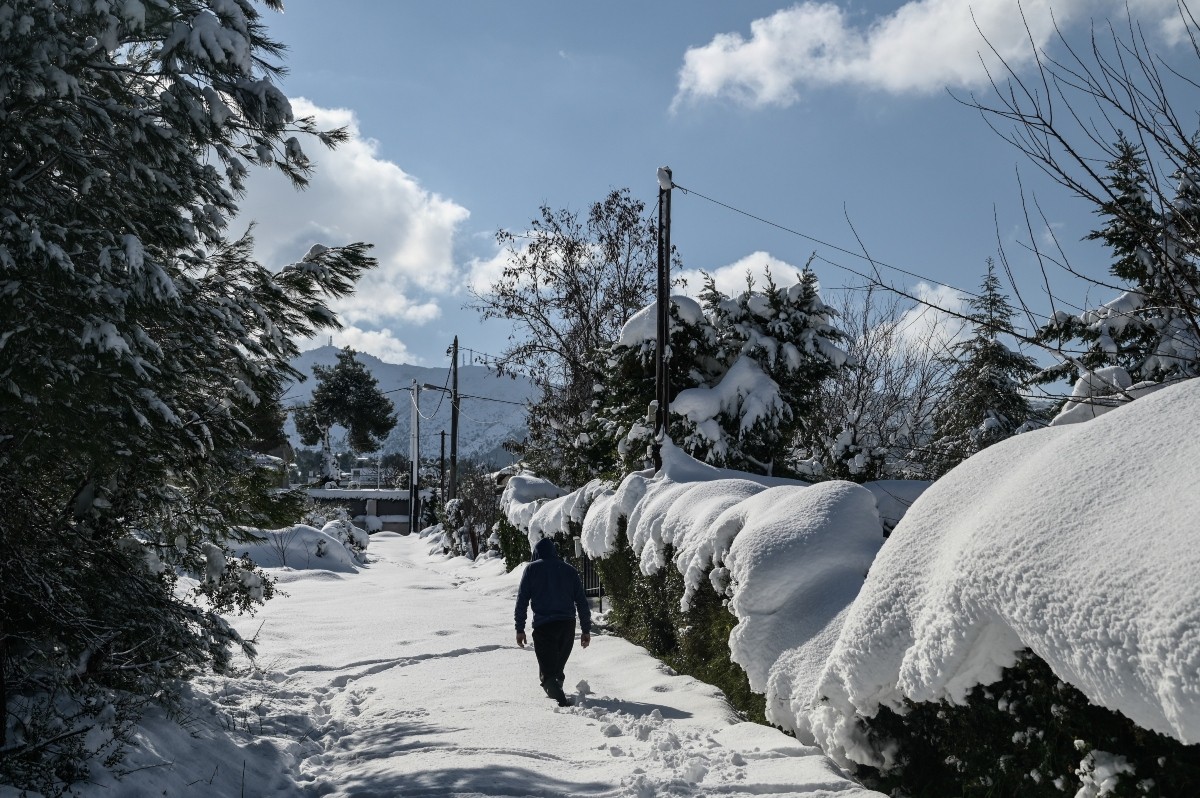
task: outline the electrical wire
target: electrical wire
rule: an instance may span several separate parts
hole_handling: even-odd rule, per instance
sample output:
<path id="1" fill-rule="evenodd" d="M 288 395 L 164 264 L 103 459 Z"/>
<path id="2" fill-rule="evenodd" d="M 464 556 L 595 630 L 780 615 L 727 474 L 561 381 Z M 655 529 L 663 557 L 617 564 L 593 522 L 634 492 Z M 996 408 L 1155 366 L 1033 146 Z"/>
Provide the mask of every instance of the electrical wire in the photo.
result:
<path id="1" fill-rule="evenodd" d="M 526 406 L 526 402 L 520 402 L 509 400 L 497 399 L 495 398 L 459 393 L 459 399 L 466 398 L 520 406 Z"/>
<path id="2" fill-rule="evenodd" d="M 923 281 L 951 289 L 968 296 L 979 297 L 976 293 L 958 287 L 882 261 L 860 252 L 853 251 L 767 219 L 711 197 L 693 189 L 674 183 L 675 188 L 679 189 L 686 194 L 693 195 L 734 212 L 819 245 L 866 261 L 874 267 L 880 266 Z M 826 261 L 832 265 L 869 281 L 871 277 L 838 263 Z"/>

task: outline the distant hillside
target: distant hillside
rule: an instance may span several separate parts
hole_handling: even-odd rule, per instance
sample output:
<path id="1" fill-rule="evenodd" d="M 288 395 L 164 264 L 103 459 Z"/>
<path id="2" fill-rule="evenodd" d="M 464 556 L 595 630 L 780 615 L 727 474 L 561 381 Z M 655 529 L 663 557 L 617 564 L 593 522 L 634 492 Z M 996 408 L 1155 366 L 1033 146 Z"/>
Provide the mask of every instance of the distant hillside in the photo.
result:
<path id="1" fill-rule="evenodd" d="M 482 366 L 459 366 L 459 391 L 463 397 L 460 404 L 459 456 L 487 460 L 496 465 L 507 465 L 514 458 L 500 447 L 505 440 L 524 438 L 526 427 L 525 400 L 536 392 L 525 378 L 496 377 L 495 373 Z M 376 379 L 395 405 L 398 423 L 383 446 L 383 453 L 408 453 L 411 414 L 410 391 L 397 389 L 410 387 L 413 382 L 449 387 L 449 368 L 432 368 L 384 362 L 369 354 L 360 352 L 356 355 Z M 422 456 L 436 456 L 440 447 L 440 431 L 446 430 L 447 457 L 450 444 L 450 395 L 434 390 L 421 390 L 420 401 L 422 418 L 420 422 Z M 331 366 L 336 363 L 338 347 L 326 346 L 302 353 L 291 364 L 310 378 L 293 386 L 286 392 L 285 407 L 303 403 L 310 399 L 315 382 L 312 378 L 313 365 Z M 286 429 L 294 447 L 300 444 L 290 417 Z"/>

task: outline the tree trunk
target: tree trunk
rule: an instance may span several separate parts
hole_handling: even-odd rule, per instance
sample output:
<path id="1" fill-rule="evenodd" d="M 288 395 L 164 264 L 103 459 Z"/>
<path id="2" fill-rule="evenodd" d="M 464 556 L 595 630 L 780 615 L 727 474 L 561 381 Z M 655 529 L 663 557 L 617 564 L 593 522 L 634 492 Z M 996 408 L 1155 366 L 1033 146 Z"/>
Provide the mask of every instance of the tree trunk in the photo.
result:
<path id="1" fill-rule="evenodd" d="M 2 597 L 0 597 L 0 750 L 6 745 L 7 711 L 7 695 L 6 684 L 7 674 L 6 669 L 7 647 L 7 633 L 4 620 L 6 616 L 5 605 Z"/>

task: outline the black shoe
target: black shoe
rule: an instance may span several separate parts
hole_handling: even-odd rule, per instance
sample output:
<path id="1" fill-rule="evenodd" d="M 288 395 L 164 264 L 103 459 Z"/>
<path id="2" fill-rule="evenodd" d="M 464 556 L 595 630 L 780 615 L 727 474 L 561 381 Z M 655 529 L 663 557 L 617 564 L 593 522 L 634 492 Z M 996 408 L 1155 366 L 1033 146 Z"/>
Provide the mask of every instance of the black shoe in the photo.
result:
<path id="1" fill-rule="evenodd" d="M 560 707 L 572 706 L 573 702 L 567 698 L 561 687 L 557 687 L 553 696 L 552 696 L 557 702 Z"/>

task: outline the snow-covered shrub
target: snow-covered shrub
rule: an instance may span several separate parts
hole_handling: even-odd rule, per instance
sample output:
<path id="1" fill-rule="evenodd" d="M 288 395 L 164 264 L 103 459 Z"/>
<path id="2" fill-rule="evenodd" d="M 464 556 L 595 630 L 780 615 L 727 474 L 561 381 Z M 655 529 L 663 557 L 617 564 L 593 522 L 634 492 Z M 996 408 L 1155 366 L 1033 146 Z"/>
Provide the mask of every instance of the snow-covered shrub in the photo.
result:
<path id="1" fill-rule="evenodd" d="M 861 766 L 855 774 L 869 786 L 884 791 L 900 789 L 913 798 L 1020 796 L 1027 798 L 1059 798 L 1063 795 L 1096 798 L 1100 795 L 1131 798 L 1192 795 L 1200 784 L 1200 745 L 1186 746 L 1169 737 L 1141 729 L 1125 716 L 1092 703 L 1076 689 L 1057 678 L 1045 662 L 1026 650 L 1015 665 L 1004 670 L 1000 681 L 971 689 L 963 703 L 906 701 L 902 715 L 883 707 L 875 717 L 863 721 L 866 734 L 895 744 L 894 763 L 887 771 Z M 1108 766 L 1115 761 L 1124 762 L 1121 768 Z"/>
<path id="2" fill-rule="evenodd" d="M 648 575 L 641 571 L 638 558 L 627 542 L 623 519 L 611 554 L 593 563 L 603 585 L 608 606 L 607 622 L 611 630 L 646 649 L 678 672 L 692 676 L 720 688 L 732 705 L 748 719 L 764 723 L 765 698 L 751 690 L 745 671 L 730 659 L 729 636 L 738 621 L 728 609 L 726 598 L 707 585 L 692 593 L 686 610 L 681 607 L 686 589 L 683 577 L 675 568 L 664 568 Z M 675 554 L 668 548 L 668 556 Z"/>
<path id="3" fill-rule="evenodd" d="M 495 534 L 501 555 L 505 562 L 506 570 L 510 571 L 522 563 L 529 561 L 531 554 L 527 535 L 509 522 L 507 518 L 501 518 L 497 523 L 497 530 Z"/>
<path id="4" fill-rule="evenodd" d="M 355 526 L 348 518 L 340 518 L 336 520 L 329 521 L 321 528 L 321 532 L 336 540 L 360 563 L 366 562 L 366 551 L 369 545 L 369 534 L 364 530 Z"/>
<path id="5" fill-rule="evenodd" d="M 1194 793 L 1200 737 L 1200 587 L 1200 551 L 1195 544 L 1196 519 L 1200 512 L 1191 465 L 1200 455 L 1195 436 L 1180 435 L 1200 413 L 1200 380 L 1187 380 L 1141 397 L 1087 423 L 1040 429 L 1005 440 L 969 458 L 935 484 L 915 504 L 878 554 L 813 690 L 792 702 L 795 724 L 841 762 L 891 770 L 943 772 L 922 760 L 943 755 L 943 747 L 967 732 L 947 723 L 978 727 L 994 744 L 976 741 L 977 750 L 994 751 L 998 740 L 1020 733 L 1047 735 L 1021 759 L 1046 759 L 1038 773 L 1066 779 L 1092 748 L 1125 757 L 1135 766 L 1137 785 L 1164 780 L 1190 787 L 1170 794 Z M 975 758 L 961 767 L 960 778 L 982 780 L 999 762 Z M 1003 712 L 1022 707 L 1015 731 L 999 716 L 987 731 L 987 706 L 994 701 Z M 1085 751 L 1064 752 L 1050 736 L 1062 728 L 1085 743 Z M 954 705 L 973 710 L 957 720 Z M 1133 781 L 1120 778 L 1118 790 L 1129 790 Z"/>

